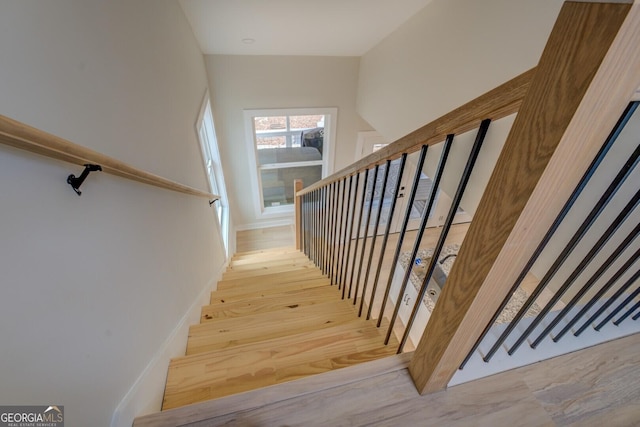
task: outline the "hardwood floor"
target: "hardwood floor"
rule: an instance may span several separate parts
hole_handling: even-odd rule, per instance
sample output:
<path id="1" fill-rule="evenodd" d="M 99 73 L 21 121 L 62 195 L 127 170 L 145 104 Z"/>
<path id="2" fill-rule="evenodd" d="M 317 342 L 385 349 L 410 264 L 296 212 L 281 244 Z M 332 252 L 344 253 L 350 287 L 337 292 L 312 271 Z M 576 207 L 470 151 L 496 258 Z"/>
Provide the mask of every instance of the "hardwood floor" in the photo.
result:
<path id="1" fill-rule="evenodd" d="M 383 359 L 372 363 L 344 369 L 266 389 L 241 394 L 166 414 L 172 418 L 162 420 L 160 413 L 136 420 L 135 426 L 169 426 L 182 425 L 194 427 L 215 426 L 431 426 L 477 426 L 481 427 L 524 426 L 595 426 L 628 427 L 640 425 L 640 333 L 600 345 L 453 387 L 445 391 L 423 396 L 418 394 L 406 368 L 409 354 Z M 370 372 L 373 367 L 379 370 L 377 375 Z"/>
<path id="2" fill-rule="evenodd" d="M 236 252 L 246 252 L 265 249 L 294 246 L 295 242 L 294 239 L 295 233 L 293 224 L 284 226 L 272 227 L 268 228 L 238 231 L 236 234 Z"/>

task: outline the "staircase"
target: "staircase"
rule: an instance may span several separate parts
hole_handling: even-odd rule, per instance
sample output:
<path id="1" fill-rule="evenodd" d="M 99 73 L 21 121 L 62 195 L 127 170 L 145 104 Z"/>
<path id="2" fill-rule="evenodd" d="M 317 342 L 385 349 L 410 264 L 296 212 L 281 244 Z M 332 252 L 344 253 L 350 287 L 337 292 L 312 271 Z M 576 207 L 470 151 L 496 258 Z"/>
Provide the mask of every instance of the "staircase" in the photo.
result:
<path id="1" fill-rule="evenodd" d="M 190 327 L 186 355 L 172 360 L 169 367 L 163 405 L 164 410 L 247 391 L 394 355 L 398 345 L 394 337 L 387 347 L 383 344 L 385 328 L 376 328 L 374 321 L 358 318 L 352 300 L 341 300 L 341 293 L 306 256 L 292 248 L 279 248 L 235 254 L 211 298 L 210 304 L 202 308 L 200 323 Z"/>

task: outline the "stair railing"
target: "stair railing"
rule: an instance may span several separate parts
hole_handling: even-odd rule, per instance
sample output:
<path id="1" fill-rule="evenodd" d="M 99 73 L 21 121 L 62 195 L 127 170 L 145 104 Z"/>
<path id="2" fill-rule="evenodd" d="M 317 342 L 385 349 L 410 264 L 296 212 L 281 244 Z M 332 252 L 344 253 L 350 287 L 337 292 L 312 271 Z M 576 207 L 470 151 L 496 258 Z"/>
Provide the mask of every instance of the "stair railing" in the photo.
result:
<path id="1" fill-rule="evenodd" d="M 640 82 L 640 4 L 567 2 L 563 6 L 537 67 L 531 70 L 338 172 L 298 192 L 300 211 L 300 246 L 342 292 L 344 298 L 352 298 L 360 315 L 372 316 L 382 263 L 389 261 L 384 256 L 396 202 L 401 190 L 398 184 L 403 173 L 413 173 L 412 187 L 408 197 L 413 202 L 428 149 L 442 143 L 438 165 L 417 234 L 422 237 L 451 147 L 455 145 L 455 136 L 477 128 L 477 136 L 425 274 L 399 346 L 401 352 L 430 281 L 437 268 L 441 251 L 465 190 L 490 122 L 518 112 L 452 268 L 412 358 L 409 369 L 419 391 L 425 393 L 443 389 L 482 339 L 513 292 L 513 287 L 558 217 L 594 161 L 602 145 L 635 94 Z M 405 210 L 379 312 L 378 323 L 380 327 L 405 235 L 408 214 Z M 378 258 L 372 266 L 381 219 L 387 217 Z M 399 292 L 389 321 L 387 341 L 392 332 L 401 301 Z M 416 237 L 404 276 L 408 275 L 415 258 L 420 239 Z M 407 156 L 419 157 L 415 167 L 407 169 Z M 390 168 L 397 168 L 396 182 L 389 182 Z M 635 207 L 632 203 L 621 216 L 624 221 Z M 620 317 L 640 317 L 629 309 Z M 401 289 L 406 286 L 407 277 L 403 277 Z"/>
<path id="2" fill-rule="evenodd" d="M 377 326 L 381 327 L 390 297 L 396 302 L 387 315 L 389 319 L 385 343 L 389 344 L 400 310 L 400 296 L 404 294 L 411 278 L 411 267 L 418 257 L 426 224 L 432 216 L 449 155 L 456 133 L 465 133 L 477 129 L 477 135 L 463 170 L 446 219 L 442 225 L 439 239 L 420 285 L 409 320 L 405 322 L 405 330 L 398 348 L 399 353 L 403 351 L 423 300 L 472 173 L 491 122 L 515 113 L 525 94 L 534 71 L 530 70 L 497 88 L 334 175 L 297 193 L 296 200 L 300 220 L 297 227 L 299 246 L 322 270 L 341 291 L 343 299 L 352 299 L 359 315 L 377 319 Z M 412 246 L 399 291 L 391 289 L 401 253 L 407 251 L 404 245 L 413 206 L 423 178 L 428 149 L 434 146 L 442 147 L 440 154 L 432 150 L 439 159 Z M 407 201 L 400 229 L 396 234 L 391 232 L 404 173 L 412 176 L 412 186 L 406 197 Z M 391 235 L 397 236 L 393 260 L 386 278 L 381 277 L 383 261 Z M 386 284 L 384 292 L 378 293 L 382 278 Z M 408 156 L 418 157 L 409 165 Z M 451 170 L 449 175 L 455 175 L 457 171 Z"/>

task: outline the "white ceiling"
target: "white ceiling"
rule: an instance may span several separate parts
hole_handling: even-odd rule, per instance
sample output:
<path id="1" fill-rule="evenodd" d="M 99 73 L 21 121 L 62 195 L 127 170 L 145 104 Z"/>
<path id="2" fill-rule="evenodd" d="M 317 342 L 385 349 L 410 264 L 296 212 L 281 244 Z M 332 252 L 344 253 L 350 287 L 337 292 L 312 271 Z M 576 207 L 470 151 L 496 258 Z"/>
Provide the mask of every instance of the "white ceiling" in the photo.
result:
<path id="1" fill-rule="evenodd" d="M 428 4 L 432 0 L 179 0 L 203 52 L 207 54 L 271 55 L 361 56 Z M 251 44 L 244 43 L 243 39 L 256 40 Z"/>

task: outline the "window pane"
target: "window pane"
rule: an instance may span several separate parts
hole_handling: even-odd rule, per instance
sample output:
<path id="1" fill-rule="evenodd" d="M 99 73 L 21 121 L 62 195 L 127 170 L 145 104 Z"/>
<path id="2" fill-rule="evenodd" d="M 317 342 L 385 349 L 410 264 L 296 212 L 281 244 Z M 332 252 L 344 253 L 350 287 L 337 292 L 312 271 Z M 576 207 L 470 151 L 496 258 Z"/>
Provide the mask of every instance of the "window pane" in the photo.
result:
<path id="1" fill-rule="evenodd" d="M 290 116 L 290 126 L 291 130 L 299 130 L 310 129 L 320 127 L 324 128 L 324 115 L 301 115 L 299 116 Z"/>
<path id="2" fill-rule="evenodd" d="M 255 131 L 257 132 L 261 131 L 276 130 L 287 130 L 286 116 L 271 116 L 269 117 L 255 117 L 254 120 Z"/>
<path id="3" fill-rule="evenodd" d="M 258 150 L 261 150 L 277 148 L 286 147 L 286 136 L 256 136 L 256 145 Z"/>
<path id="4" fill-rule="evenodd" d="M 294 189 L 293 185 L 295 179 L 303 179 L 303 186 L 308 186 L 321 179 L 322 168 L 321 164 L 316 166 L 296 167 L 265 170 L 260 170 L 263 199 L 263 206 L 266 207 L 289 205 L 294 203 Z"/>

